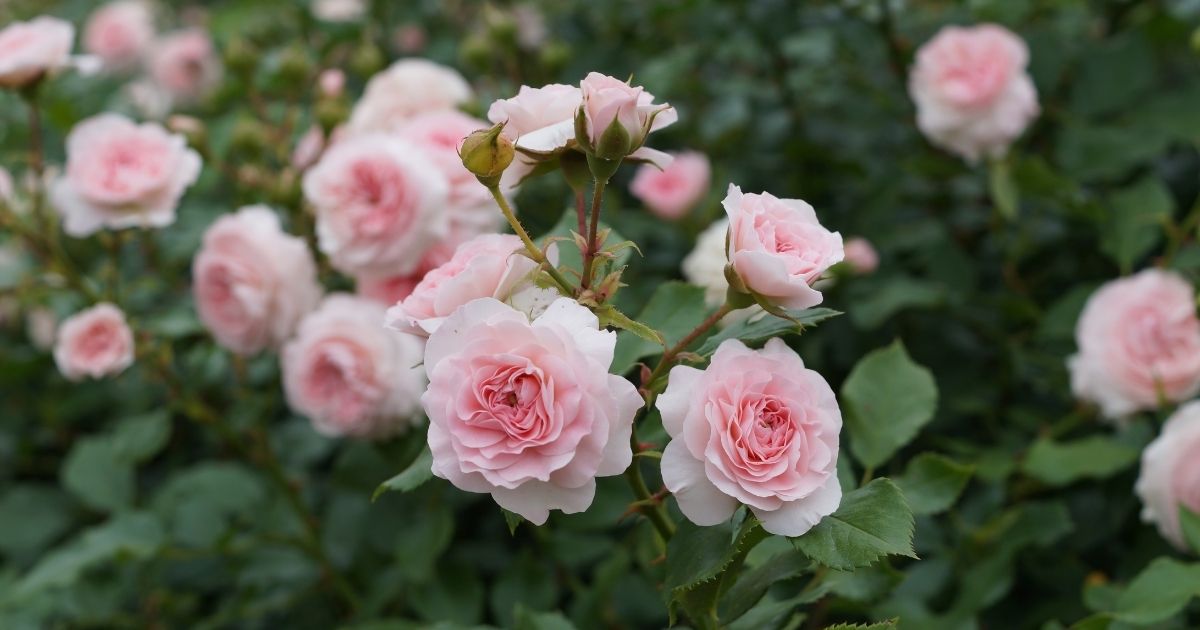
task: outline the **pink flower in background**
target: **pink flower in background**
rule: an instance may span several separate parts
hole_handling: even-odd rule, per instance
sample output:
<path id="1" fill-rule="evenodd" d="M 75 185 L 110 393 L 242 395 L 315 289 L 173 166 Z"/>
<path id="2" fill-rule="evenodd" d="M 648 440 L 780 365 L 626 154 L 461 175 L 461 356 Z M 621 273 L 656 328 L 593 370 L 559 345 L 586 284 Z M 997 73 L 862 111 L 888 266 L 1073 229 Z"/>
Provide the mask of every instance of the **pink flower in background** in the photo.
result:
<path id="1" fill-rule="evenodd" d="M 1200 390 L 1200 325 L 1196 313 L 1196 297 L 1191 284 L 1176 272 L 1148 269 L 1132 276 L 1112 281 L 1099 288 L 1089 299 L 1077 323 L 1075 333 L 1079 352 L 1068 360 L 1073 391 L 1077 397 L 1099 404 L 1102 414 L 1111 419 L 1120 419 L 1137 411 L 1159 408 L 1160 401 L 1177 402 L 1188 400 Z"/>
<path id="2" fill-rule="evenodd" d="M 841 413 L 833 390 L 817 372 L 806 368 L 801 358 L 780 339 L 774 337 L 763 350 L 753 351 L 734 338 L 720 344 L 708 368 L 702 371 L 685 365 L 672 368 L 667 388 L 657 401 L 664 427 L 672 438 L 661 459 L 663 482 L 675 496 L 682 512 L 695 524 L 708 527 L 729 520 L 740 503 L 748 506 L 769 533 L 799 537 L 839 507 L 842 494 L 837 475 Z"/>
<path id="3" fill-rule="evenodd" d="M 872 244 L 867 239 L 860 237 L 853 237 L 846 240 L 844 244 L 844 262 L 848 264 L 852 271 L 857 274 L 864 275 L 873 273 L 879 266 L 879 256 Z"/>
<path id="4" fill-rule="evenodd" d="M 591 311 L 568 298 L 557 299 L 532 324 L 526 315 L 496 300 L 483 297 L 457 309 L 428 340 L 423 364 L 431 383 L 421 400 L 430 420 L 428 439 L 433 458 L 432 472 L 465 491 L 491 494 L 498 504 L 540 526 L 553 508 L 570 514 L 584 511 L 593 501 L 596 477 L 621 474 L 631 463 L 630 437 L 633 417 L 643 402 L 632 383 L 608 373 L 617 339 L 614 332 L 598 330 L 598 320 Z"/>
<path id="5" fill-rule="evenodd" d="M 843 259 L 843 244 L 839 233 L 830 231 L 820 224 L 812 207 L 802 200 L 777 198 L 770 194 L 743 194 L 737 186 L 731 185 L 723 204 L 730 221 L 727 257 L 735 272 L 747 289 L 774 304 L 790 309 L 805 309 L 821 303 L 823 295 L 811 286 L 829 267 Z"/>
<path id="6" fill-rule="evenodd" d="M 55 183 L 51 191 L 52 201 L 64 218 L 63 229 L 72 236 L 86 236 L 104 227 L 115 229 L 134 226 L 145 227 L 162 227 L 174 223 L 176 207 L 186 188 L 195 182 L 201 171 L 200 155 L 188 147 L 183 136 L 169 133 L 160 125 L 153 123 L 137 124 L 121 115 L 106 113 L 82 121 L 73 128 L 67 138 L 67 160 L 65 172 Z"/>
<path id="7" fill-rule="evenodd" d="M 472 96 L 471 88 L 462 75 L 452 68 L 419 58 L 400 59 L 370 79 L 361 98 L 353 108 L 348 126 L 352 133 L 358 133 L 393 130 L 417 114 L 454 108 L 468 101 Z"/>
<path id="8" fill-rule="evenodd" d="M 58 317 L 54 311 L 45 307 L 35 307 L 26 312 L 26 333 L 32 345 L 38 350 L 45 351 L 52 349 L 55 343 L 59 324 Z"/>
<path id="9" fill-rule="evenodd" d="M 450 185 L 448 203 L 453 206 L 467 206 L 493 203 L 489 192 L 470 171 L 464 167 L 457 150 L 466 137 L 472 133 L 488 126 L 485 122 L 454 110 L 443 110 L 418 114 L 396 128 L 396 134 L 421 150 L 431 164 L 441 171 Z M 493 208 L 491 215 L 502 217 L 499 211 Z"/>
<path id="10" fill-rule="evenodd" d="M 574 137 L 573 118 L 581 103 L 581 93 L 578 87 L 560 84 L 552 84 L 537 88 L 522 85 L 515 97 L 494 101 L 488 109 L 488 119 L 493 123 L 506 122 L 503 133 L 519 147 L 544 152 L 552 151 L 565 146 Z M 517 183 L 534 168 L 536 162 L 519 153 L 504 175 L 506 183 Z"/>
<path id="11" fill-rule="evenodd" d="M 1027 46 L 1018 36 L 998 25 L 987 24 L 973 27 L 947 26 L 917 51 L 915 64 L 910 75 L 909 92 L 917 107 L 917 122 L 920 129 L 934 144 L 973 162 L 983 156 L 998 157 L 1006 153 L 1010 145 L 1039 113 L 1036 89 L 1026 70 L 1029 55 Z"/>
<path id="12" fill-rule="evenodd" d="M 197 29 L 187 29 L 166 35 L 155 44 L 149 58 L 149 72 L 155 84 L 177 102 L 194 102 L 208 95 L 221 80 L 222 69 L 211 39 L 205 31 Z"/>
<path id="13" fill-rule="evenodd" d="M 13 180 L 8 170 L 0 166 L 0 203 L 10 203 L 14 198 L 15 189 Z"/>
<path id="14" fill-rule="evenodd" d="M 409 22 L 401 25 L 393 34 L 393 42 L 396 48 L 401 52 L 407 54 L 415 54 L 421 52 L 426 46 L 428 42 L 427 34 L 425 30 L 420 24 Z"/>
<path id="15" fill-rule="evenodd" d="M 1200 402 L 1194 401 L 1182 406 L 1167 420 L 1159 436 L 1142 451 L 1140 474 L 1135 489 L 1143 504 L 1142 519 L 1146 522 L 1155 524 L 1162 536 L 1181 551 L 1187 551 L 1188 547 L 1180 521 L 1180 504 L 1195 512 L 1200 512 L 1200 452 Z"/>
<path id="16" fill-rule="evenodd" d="M 426 385 L 420 366 L 423 344 L 413 336 L 395 334 L 382 328 L 384 306 L 374 301 L 344 294 L 333 294 L 326 297 L 317 309 L 303 319 L 294 338 L 284 346 L 281 358 L 284 388 L 289 405 L 293 410 L 310 418 L 316 430 L 326 435 L 368 438 L 381 438 L 403 432 L 420 420 L 419 398 Z"/>
<path id="17" fill-rule="evenodd" d="M 87 378 L 96 379 L 121 373 L 134 362 L 134 339 L 123 312 L 117 307 L 108 303 L 100 303 L 66 319 L 58 329 L 57 338 L 54 349 L 54 356 L 58 369 L 68 380 L 77 381 Z"/>
<path id="18" fill-rule="evenodd" d="M 112 69 L 128 69 L 139 63 L 155 37 L 154 19 L 149 6 L 144 0 L 119 0 L 105 5 L 93 12 L 86 23 L 83 34 L 83 46 L 86 51 L 100 58 L 105 66 Z"/>
<path id="19" fill-rule="evenodd" d="M 313 125 L 306 130 L 297 141 L 290 158 L 291 165 L 298 170 L 304 170 L 316 163 L 325 147 L 325 136 L 319 125 Z"/>
<path id="20" fill-rule="evenodd" d="M 71 52 L 74 36 L 74 28 L 70 23 L 53 17 L 41 16 L 27 22 L 12 22 L 0 30 L 0 88 L 20 88 L 39 79 L 45 75 L 70 65 L 71 61 Z"/>
<path id="21" fill-rule="evenodd" d="M 670 165 L 661 170 L 652 164 L 645 164 L 640 167 L 630 185 L 630 191 L 660 218 L 671 220 L 679 219 L 689 212 L 708 192 L 711 182 L 711 170 L 708 158 L 700 152 L 685 152 L 676 155 Z"/>
<path id="22" fill-rule="evenodd" d="M 304 240 L 283 232 L 276 214 L 267 206 L 250 206 L 220 218 L 205 231 L 201 249 L 192 262 L 193 293 L 199 317 L 220 345 L 238 354 L 251 355 L 269 347 L 278 347 L 292 334 L 302 317 L 314 308 L 320 299 L 322 290 L 317 281 L 315 264 Z"/>
<path id="23" fill-rule="evenodd" d="M 318 78 L 318 85 L 321 95 L 328 97 L 336 97 L 341 96 L 344 92 L 346 79 L 343 71 L 339 69 L 334 68 L 322 71 Z"/>
<path id="24" fill-rule="evenodd" d="M 320 20 L 335 23 L 359 21 L 365 16 L 367 8 L 366 0 L 312 0 L 312 9 L 314 16 Z"/>
<path id="25" fill-rule="evenodd" d="M 408 273 L 416 268 L 426 251 L 448 235 L 449 222 L 446 206 L 449 187 L 444 177 L 417 148 L 401 140 L 381 135 L 349 137 L 330 148 L 316 165 L 306 172 L 303 181 L 304 194 L 315 209 L 320 249 L 328 255 L 334 267 L 350 275 L 388 276 Z"/>
<path id="26" fill-rule="evenodd" d="M 389 309 L 386 324 L 389 328 L 425 337 L 433 332 L 459 307 L 475 299 L 488 297 L 503 301 L 538 268 L 536 263 L 522 254 L 522 242 L 517 236 L 504 234 L 487 234 L 473 238 L 459 246 L 449 261 L 429 272 L 403 301 Z"/>
<path id="27" fill-rule="evenodd" d="M 451 259 L 456 249 L 451 240 L 445 240 L 428 249 L 415 269 L 407 274 L 376 276 L 370 275 L 355 277 L 356 294 L 375 300 L 386 306 L 392 306 L 408 297 L 427 274 Z"/>

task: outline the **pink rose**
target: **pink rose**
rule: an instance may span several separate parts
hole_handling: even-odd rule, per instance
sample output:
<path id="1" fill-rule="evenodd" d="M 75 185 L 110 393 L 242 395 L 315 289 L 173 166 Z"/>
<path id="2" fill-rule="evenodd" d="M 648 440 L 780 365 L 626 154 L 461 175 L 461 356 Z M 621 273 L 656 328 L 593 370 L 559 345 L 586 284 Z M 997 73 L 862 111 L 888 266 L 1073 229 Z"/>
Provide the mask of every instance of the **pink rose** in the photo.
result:
<path id="1" fill-rule="evenodd" d="M 0 88 L 19 88 L 31 83 L 50 73 L 70 65 L 71 61 L 70 54 L 74 37 L 74 28 L 70 23 L 53 17 L 41 16 L 27 22 L 12 22 L 0 31 Z"/>
<path id="2" fill-rule="evenodd" d="M 54 356 L 58 369 L 68 380 L 79 381 L 86 377 L 96 379 L 120 373 L 132 364 L 134 359 L 134 338 L 123 313 L 118 307 L 108 303 L 100 303 L 68 318 L 59 326 L 54 351 Z"/>
<path id="3" fill-rule="evenodd" d="M 15 192 L 14 183 L 8 170 L 0 165 L 0 204 L 8 203 L 12 203 Z"/>
<path id="4" fill-rule="evenodd" d="M 1000 157 L 1039 113 L 1036 89 L 1027 72 L 1028 49 L 1020 38 L 1001 26 L 987 24 L 968 28 L 947 26 L 917 51 L 915 64 L 910 75 L 909 92 L 917 107 L 917 124 L 932 143 L 975 163 L 981 156 Z"/>
<path id="5" fill-rule="evenodd" d="M 711 181 L 711 171 L 708 158 L 700 152 L 686 152 L 677 155 L 670 165 L 661 170 L 652 164 L 645 164 L 640 167 L 630 185 L 630 192 L 660 218 L 674 220 L 681 218 L 697 204 L 707 194 Z"/>
<path id="6" fill-rule="evenodd" d="M 475 299 L 489 297 L 502 301 L 506 300 L 516 287 L 531 276 L 538 266 L 535 262 L 521 254 L 523 248 L 521 240 L 516 235 L 498 234 L 487 234 L 473 238 L 459 246 L 450 260 L 428 273 L 407 297 L 387 311 L 387 327 L 420 336 L 427 336 L 438 328 L 444 320 L 461 306 Z"/>
<path id="7" fill-rule="evenodd" d="M 238 354 L 250 355 L 269 347 L 278 347 L 292 334 L 302 317 L 314 308 L 320 299 L 322 290 L 317 281 L 315 264 L 305 242 L 284 232 L 275 213 L 268 206 L 247 206 L 234 214 L 221 217 L 205 231 L 202 246 L 192 265 L 194 299 L 201 320 L 221 345 Z"/>
<path id="8" fill-rule="evenodd" d="M 346 79 L 343 71 L 336 68 L 323 70 L 318 77 L 318 85 L 320 93 L 323 96 L 332 98 L 341 96 L 344 92 Z"/>
<path id="9" fill-rule="evenodd" d="M 1200 512 L 1200 458 L 1195 454 L 1200 453 L 1200 402 L 1194 401 L 1182 406 L 1169 418 L 1158 437 L 1144 449 L 1141 459 L 1141 470 L 1135 489 L 1143 504 L 1142 519 L 1146 522 L 1156 524 L 1162 536 L 1183 552 L 1188 548 L 1179 518 L 1181 504 L 1194 512 Z"/>
<path id="10" fill-rule="evenodd" d="M 420 58 L 400 59 L 370 79 L 360 100 L 353 108 L 348 126 L 353 133 L 394 130 L 398 126 L 417 114 L 454 108 L 468 101 L 472 96 L 471 88 L 464 78 L 454 69 Z"/>
<path id="11" fill-rule="evenodd" d="M 596 315 L 569 298 L 556 299 L 532 324 L 526 315 L 492 298 L 481 298 L 459 308 L 429 338 L 423 363 L 431 382 L 421 401 L 430 420 L 428 439 L 433 458 L 432 472 L 465 491 L 491 494 L 499 505 L 539 525 L 545 522 L 551 508 L 572 514 L 586 510 L 593 500 L 596 477 L 621 474 L 631 463 L 630 437 L 633 417 L 643 403 L 632 383 L 608 373 L 616 340 L 613 332 L 599 330 Z"/>
<path id="12" fill-rule="evenodd" d="M 853 237 L 846 240 L 844 246 L 844 260 L 855 274 L 865 275 L 872 273 L 879 267 L 879 256 L 872 244 L 867 239 L 860 237 Z"/>
<path id="13" fill-rule="evenodd" d="M 220 62 L 215 53 L 212 41 L 207 33 L 198 29 L 187 29 L 164 36 L 155 45 L 149 56 L 149 72 L 156 85 L 178 102 L 194 102 L 205 97 L 220 81 L 222 74 Z"/>
<path id="14" fill-rule="evenodd" d="M 312 9 L 314 16 L 320 20 L 337 23 L 360 21 L 365 16 L 367 9 L 365 0 L 313 0 Z"/>
<path id="15" fill-rule="evenodd" d="M 302 320 L 295 337 L 284 346 L 281 358 L 284 388 L 290 408 L 310 418 L 316 430 L 324 435 L 381 438 L 403 432 L 420 421 L 418 399 L 426 384 L 420 366 L 422 347 L 418 339 L 383 329 L 384 306 L 373 301 L 344 294 L 333 294 L 326 297 L 317 309 Z"/>
<path id="16" fill-rule="evenodd" d="M 747 289 L 774 304 L 790 309 L 805 309 L 821 303 L 822 294 L 810 286 L 831 266 L 843 259 L 843 244 L 839 233 L 830 231 L 820 224 L 812 207 L 802 200 L 776 198 L 768 193 L 743 195 L 739 187 L 731 185 L 723 204 L 730 221 L 727 257 L 735 272 Z"/>
<path id="17" fill-rule="evenodd" d="M 408 297 L 427 274 L 451 259 L 456 249 L 451 240 L 440 242 L 429 249 L 413 271 L 405 274 L 378 276 L 366 275 L 355 278 L 356 290 L 357 294 L 376 301 L 386 306 L 392 306 Z"/>
<path id="18" fill-rule="evenodd" d="M 104 65 L 112 69 L 127 69 L 136 65 L 151 44 L 155 34 L 153 19 L 149 6 L 142 0 L 119 0 L 105 5 L 93 13 L 87 21 L 83 35 L 83 46 L 85 50 L 101 59 Z"/>
<path id="19" fill-rule="evenodd" d="M 768 532 L 786 536 L 800 536 L 838 508 L 842 494 L 837 475 L 841 413 L 833 390 L 818 373 L 805 367 L 803 360 L 780 339 L 771 339 L 761 351 L 750 350 L 736 338 L 724 341 L 717 349 L 708 368 L 702 371 L 685 365 L 672 368 L 667 388 L 657 401 L 664 425 L 671 438 L 661 460 L 663 482 L 676 498 L 682 512 L 695 524 L 708 527 L 730 519 L 740 502 L 747 505 Z"/>
<path id="20" fill-rule="evenodd" d="M 1099 288 L 1089 299 L 1076 325 L 1077 354 L 1068 359 L 1073 391 L 1077 397 L 1096 403 L 1107 418 L 1118 419 L 1138 411 L 1159 408 L 1160 400 L 1179 402 L 1189 399 L 1200 390 L 1200 323 L 1196 315 L 1196 298 L 1192 286 L 1176 272 L 1148 269 L 1132 276 L 1112 281 Z"/>
<path id="21" fill-rule="evenodd" d="M 329 256 L 334 267 L 350 275 L 392 275 L 409 273 L 416 267 L 427 250 L 447 235 L 449 219 L 445 209 L 449 186 L 443 176 L 418 149 L 403 141 L 386 136 L 373 134 L 348 138 L 328 149 L 319 162 L 306 173 L 303 180 L 303 192 L 315 209 L 320 249 Z"/>
<path id="22" fill-rule="evenodd" d="M 598 151 L 610 154 L 600 156 L 606 159 L 620 159 L 642 146 L 648 133 L 673 123 L 678 118 L 675 110 L 668 104 L 653 104 L 654 97 L 640 86 L 636 87 L 610 76 L 592 72 L 580 84 L 582 103 L 588 137 L 591 143 Z M 628 138 L 628 149 L 611 152 L 601 144 L 601 139 L 613 124 L 620 126 Z"/>
<path id="23" fill-rule="evenodd" d="M 188 146 L 183 136 L 170 133 L 157 123 L 146 123 L 139 125 L 121 115 L 106 113 L 82 121 L 73 128 L 67 138 L 67 161 L 64 175 L 56 181 L 51 192 L 53 202 L 64 218 L 63 228 L 70 235 L 80 237 L 88 235 L 104 227 L 116 229 L 134 226 L 145 227 L 163 227 L 174 222 L 176 208 L 185 190 L 197 180 L 201 170 L 200 156 Z"/>

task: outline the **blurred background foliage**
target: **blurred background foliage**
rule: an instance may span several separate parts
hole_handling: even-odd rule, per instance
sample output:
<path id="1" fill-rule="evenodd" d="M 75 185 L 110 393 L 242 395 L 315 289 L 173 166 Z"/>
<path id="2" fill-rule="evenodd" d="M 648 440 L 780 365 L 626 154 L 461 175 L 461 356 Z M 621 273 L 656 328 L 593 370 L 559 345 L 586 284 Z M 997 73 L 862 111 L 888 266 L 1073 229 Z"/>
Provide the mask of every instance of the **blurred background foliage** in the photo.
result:
<path id="1" fill-rule="evenodd" d="M 189 301 L 187 269 L 202 231 L 216 216 L 246 203 L 296 204 L 295 182 L 286 180 L 286 154 L 313 114 L 304 106 L 285 143 L 247 143 L 246 137 L 311 101 L 316 70 L 341 66 L 355 95 L 372 73 L 402 55 L 397 30 L 417 26 L 426 38 L 417 54 L 460 68 L 477 88 L 476 115 L 523 84 L 573 83 L 589 71 L 630 76 L 679 110 L 681 122 L 654 136 L 657 149 L 701 149 L 714 163 L 714 189 L 703 206 L 671 230 L 623 193 L 609 196 L 606 220 L 639 246 L 617 304 L 634 313 L 659 283 L 674 278 L 697 233 L 718 215 L 726 183 L 809 201 L 827 226 L 872 240 L 883 257 L 877 274 L 840 280 L 824 305 L 847 312 L 799 339 L 798 350 L 836 389 L 861 355 L 900 338 L 916 361 L 932 369 L 941 395 L 937 417 L 884 474 L 900 475 L 912 454 L 935 449 L 975 468 L 960 504 L 945 514 L 917 517 L 917 561 L 886 562 L 833 580 L 815 620 L 900 618 L 903 628 L 1058 628 L 1117 605 L 1124 583 L 1169 548 L 1137 518 L 1136 456 L 1156 431 L 1145 418 L 1113 434 L 1070 397 L 1065 365 L 1078 312 L 1097 283 L 1157 262 L 1200 280 L 1200 248 L 1180 223 L 1200 194 L 1200 61 L 1195 46 L 1200 4 L 1195 0 L 813 0 L 555 2 L 375 1 L 363 23 L 322 24 L 300 0 L 228 0 L 163 6 L 163 24 L 205 24 L 225 55 L 248 54 L 244 73 L 230 69 L 217 95 L 187 112 L 205 121 L 214 152 L 239 169 L 233 178 L 209 168 L 184 200 L 177 222 L 121 257 L 136 324 L 172 339 L 175 352 L 142 359 L 181 376 L 188 395 L 171 395 L 142 370 L 109 381 L 69 384 L 58 375 L 48 354 L 31 345 L 20 317 L 5 318 L 0 351 L 0 628 L 98 627 L 409 627 L 490 625 L 529 628 L 659 627 L 667 625 L 650 531 L 621 516 L 632 497 L 620 479 L 602 479 L 592 510 L 511 533 L 488 497 L 463 493 L 438 480 L 410 493 L 370 494 L 416 455 L 421 435 L 379 444 L 322 438 L 284 406 L 273 356 L 237 363 L 206 340 Z M 1001 22 L 1026 39 L 1044 115 L 1016 146 L 1001 179 L 930 147 L 916 131 L 905 78 L 912 50 L 947 23 Z M 75 121 L 105 110 L 131 111 L 119 79 L 66 77 L 45 86 L 49 161 L 61 164 L 63 138 Z M 570 198 L 565 182 L 549 177 L 526 186 L 516 202 L 532 234 L 550 231 Z M 29 139 L 23 104 L 0 93 L 0 164 L 19 173 Z M 10 267 L 0 279 L 5 292 L 24 281 L 22 311 L 47 306 L 62 316 L 82 306 L 31 274 Z M 0 23 L 47 12 L 80 24 L 98 4 L 83 0 L 5 0 Z M 227 415 L 243 453 L 181 413 L 199 400 Z M 759 611 L 744 627 L 797 627 L 805 622 L 789 610 Z M 280 491 L 259 459 L 265 443 L 296 494 Z M 104 274 L 100 244 L 75 242 L 71 254 Z M 1016 196 L 1017 217 L 1007 221 L 992 203 L 997 192 Z M 318 522 L 303 523 L 287 505 L 294 497 L 312 507 Z M 1186 611 L 1156 622 L 1158 627 L 1191 627 Z M 518 25 L 535 13 L 542 22 L 535 38 Z M 795 593 L 800 584 L 781 579 L 775 593 Z M 747 562 L 761 562 L 772 550 L 765 544 Z M 339 596 L 339 574 L 354 596 Z"/>

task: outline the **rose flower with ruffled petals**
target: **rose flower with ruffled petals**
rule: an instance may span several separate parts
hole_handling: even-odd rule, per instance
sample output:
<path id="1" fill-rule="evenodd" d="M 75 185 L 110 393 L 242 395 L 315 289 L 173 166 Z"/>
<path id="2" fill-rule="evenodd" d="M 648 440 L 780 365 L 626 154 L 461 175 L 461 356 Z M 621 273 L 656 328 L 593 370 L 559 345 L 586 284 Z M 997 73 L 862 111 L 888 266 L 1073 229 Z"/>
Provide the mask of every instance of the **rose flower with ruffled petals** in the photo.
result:
<path id="1" fill-rule="evenodd" d="M 668 220 L 678 220 L 688 213 L 708 192 L 711 180 L 711 170 L 709 160 L 704 154 L 692 151 L 676 155 L 670 165 L 661 170 L 651 163 L 640 166 L 630 185 L 630 192 L 645 204 L 658 217 Z"/>
<path id="2" fill-rule="evenodd" d="M 381 438 L 403 432 L 420 420 L 418 399 L 425 386 L 424 374 L 419 366 L 422 350 L 420 339 L 407 335 L 400 335 L 382 328 L 385 307 L 372 300 L 344 294 L 333 294 L 326 297 L 317 309 L 303 319 L 294 338 L 285 345 L 281 357 L 281 367 L 287 400 L 293 410 L 310 418 L 316 430 L 326 435 L 371 438 Z"/>
<path id="3" fill-rule="evenodd" d="M 107 68 L 116 70 L 127 69 L 136 65 L 152 42 L 155 33 L 152 13 L 149 5 L 144 0 L 119 0 L 102 6 L 89 17 L 83 32 L 83 46 L 86 51 L 100 58 Z"/>
<path id="4" fill-rule="evenodd" d="M 107 376 L 119 374 L 132 364 L 134 359 L 134 338 L 123 312 L 113 304 L 101 303 L 67 318 L 58 328 L 54 351 L 55 362 L 62 375 L 71 381 L 79 381 L 85 378 L 97 379 Z"/>
<path id="5" fill-rule="evenodd" d="M 1189 549 L 1180 520 L 1180 506 L 1185 507 L 1195 513 L 1200 513 L 1200 454 L 1200 402 L 1193 401 L 1182 406 L 1166 421 L 1160 435 L 1146 447 L 1142 454 L 1140 473 L 1135 488 L 1143 504 L 1142 519 L 1157 526 L 1162 536 L 1181 551 Z"/>
<path id="6" fill-rule="evenodd" d="M 615 333 L 599 330 L 596 315 L 571 299 L 559 298 L 532 322 L 522 313 L 492 298 L 481 298 L 458 308 L 428 339 L 424 364 L 431 383 L 421 400 L 430 420 L 428 439 L 433 458 L 432 472 L 467 492 L 490 493 L 499 505 L 539 525 L 545 522 L 552 508 L 571 514 L 586 510 L 594 498 L 596 477 L 620 474 L 632 463 L 630 441 L 633 416 L 644 403 L 632 383 L 608 373 L 616 343 Z"/>
<path id="7" fill-rule="evenodd" d="M 303 193 L 316 210 L 316 226 L 320 247 L 336 269 L 351 275 L 387 276 L 407 273 L 416 268 L 426 251 L 447 235 L 450 226 L 446 206 L 448 185 L 444 177 L 419 150 L 404 141 L 383 135 L 364 135 L 342 140 L 327 150 L 318 163 L 306 172 L 303 181 Z"/>
<path id="8" fill-rule="evenodd" d="M 686 516 L 697 525 L 708 526 L 727 521 L 741 503 L 747 505 L 768 532 L 786 536 L 800 536 L 838 508 L 842 494 L 836 473 L 842 416 L 832 389 L 818 373 L 805 367 L 800 357 L 777 337 L 760 350 L 751 350 L 735 338 L 724 341 L 718 348 L 708 368 L 702 371 L 685 365 L 671 369 L 667 388 L 657 400 L 664 426 L 672 438 L 661 459 L 663 480 Z"/>
<path id="9" fill-rule="evenodd" d="M 201 159 L 195 151 L 189 148 L 183 136 L 170 133 L 160 125 L 153 123 L 138 124 L 120 115 L 106 113 L 82 121 L 73 128 L 67 138 L 67 161 L 64 175 L 56 182 L 51 192 L 53 202 L 64 218 L 63 229 L 72 236 L 86 236 L 104 227 L 115 229 L 129 227 L 163 227 L 174 222 L 176 208 L 186 188 L 195 182 L 201 172 Z"/>
<path id="10" fill-rule="evenodd" d="M 205 232 L 201 249 L 192 262 L 193 293 L 199 317 L 220 345 L 238 354 L 250 355 L 269 347 L 277 347 L 291 335 L 301 318 L 315 307 L 321 296 L 321 288 L 317 281 L 316 267 L 307 245 L 302 239 L 283 232 L 276 214 L 267 206 L 251 206 L 220 218 Z"/>
<path id="11" fill-rule="evenodd" d="M 74 37 L 74 28 L 70 23 L 54 17 L 42 16 L 26 22 L 12 22 L 0 30 L 0 88 L 19 88 L 34 82 L 46 75 L 71 64 L 70 54 Z"/>
<path id="12" fill-rule="evenodd" d="M 347 126 L 353 134 L 383 131 L 393 131 L 412 117 L 420 113 L 452 109 L 468 101 L 472 96 L 472 89 L 460 73 L 452 68 L 425 59 L 409 58 L 398 60 L 386 69 L 371 77 L 360 100 L 354 106 Z"/>
<path id="13" fill-rule="evenodd" d="M 1099 404 L 1102 414 L 1111 419 L 1120 419 L 1140 410 L 1157 409 L 1162 402 L 1181 402 L 1193 397 L 1200 389 L 1200 322 L 1196 314 L 1196 297 L 1192 285 L 1176 272 L 1152 269 L 1105 284 L 1090 297 L 1076 325 L 1077 354 L 1068 359 L 1072 388 L 1077 397 Z"/>
<path id="14" fill-rule="evenodd" d="M 812 207 L 802 200 L 778 198 L 768 193 L 756 194 L 743 194 L 738 186 L 730 185 L 727 196 L 723 202 L 730 224 L 727 252 L 729 262 L 745 289 L 772 304 L 789 309 L 806 309 L 822 302 L 822 294 L 811 286 L 830 267 L 844 258 L 841 234 L 830 231 L 820 224 Z"/>

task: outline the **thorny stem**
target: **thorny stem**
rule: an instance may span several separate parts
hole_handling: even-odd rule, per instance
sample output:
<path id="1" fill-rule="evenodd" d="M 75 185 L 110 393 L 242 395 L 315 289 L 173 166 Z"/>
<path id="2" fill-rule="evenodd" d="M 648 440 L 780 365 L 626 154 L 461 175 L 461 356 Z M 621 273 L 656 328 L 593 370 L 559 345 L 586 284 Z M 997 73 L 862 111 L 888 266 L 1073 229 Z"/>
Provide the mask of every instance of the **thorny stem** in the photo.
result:
<path id="1" fill-rule="evenodd" d="M 665 351 L 656 366 L 643 384 L 647 388 L 667 370 L 676 357 L 704 333 L 710 329 L 725 316 L 734 310 L 732 304 L 726 303 L 714 312 L 677 343 Z"/>
<path id="2" fill-rule="evenodd" d="M 533 241 L 514 214 L 508 202 L 501 193 L 498 186 L 493 185 L 488 188 L 509 224 L 517 235 L 522 241 L 530 258 L 541 265 L 556 283 L 566 296 L 574 295 L 574 289 L 571 283 L 549 262 L 544 253 Z"/>
<path id="3" fill-rule="evenodd" d="M 595 179 L 590 215 L 590 223 L 586 237 L 587 247 L 583 253 L 583 271 L 581 281 L 581 288 L 586 289 L 590 287 L 593 271 L 594 260 L 600 248 L 600 243 L 596 242 L 604 190 L 607 182 Z"/>
<path id="4" fill-rule="evenodd" d="M 575 195 L 577 218 L 577 232 L 582 236 L 586 234 L 587 226 L 587 220 L 584 191 L 580 190 L 576 190 Z"/>

